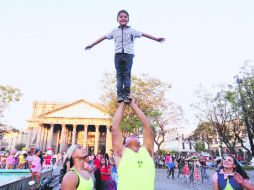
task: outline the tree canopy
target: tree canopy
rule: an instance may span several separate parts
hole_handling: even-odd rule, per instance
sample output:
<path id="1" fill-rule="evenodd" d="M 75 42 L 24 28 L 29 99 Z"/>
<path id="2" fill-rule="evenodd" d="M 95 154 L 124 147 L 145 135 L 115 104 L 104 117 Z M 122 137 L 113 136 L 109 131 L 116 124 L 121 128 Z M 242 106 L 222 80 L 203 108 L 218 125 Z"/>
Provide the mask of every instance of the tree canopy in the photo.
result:
<path id="1" fill-rule="evenodd" d="M 202 123 L 208 123 L 212 127 L 211 129 L 217 132 L 219 137 L 219 140 L 224 143 L 231 152 L 231 153 L 235 153 L 235 145 L 240 144 L 247 152 L 251 152 L 254 157 L 254 146 L 253 142 L 254 126 L 254 66 L 246 65 L 241 69 L 241 73 L 233 78 L 235 79 L 234 83 L 226 85 L 219 85 L 214 89 L 210 91 L 205 90 L 201 87 L 197 90 L 196 95 L 198 101 L 192 105 L 196 110 L 197 116 L 201 124 Z M 198 128 L 191 137 L 192 140 L 196 138 L 198 140 L 196 136 L 195 136 L 199 129 L 199 126 Z M 249 140 L 251 151 L 246 145 L 246 140 Z"/>
<path id="2" fill-rule="evenodd" d="M 21 96 L 21 93 L 19 89 L 11 87 L 7 85 L 0 85 L 0 118 L 3 117 L 4 117 L 4 112 L 8 107 L 11 103 L 15 102 L 20 100 Z M 5 131 L 10 128 L 7 124 L 3 124 L 0 119 L 0 140 L 2 139 Z"/>
<path id="3" fill-rule="evenodd" d="M 165 97 L 166 92 L 170 89 L 170 85 L 158 79 L 151 77 L 146 74 L 140 76 L 132 75 L 131 86 L 131 96 L 133 96 L 141 109 L 150 120 L 153 130 L 155 134 L 155 142 L 158 146 L 158 150 L 163 142 L 164 142 L 166 133 L 170 132 L 169 131 L 170 125 L 177 122 L 182 118 L 183 114 L 181 107 L 173 103 L 168 101 Z M 115 75 L 111 73 L 107 73 L 102 81 L 104 93 L 101 98 L 110 115 L 113 116 L 116 110 L 118 105 L 117 100 L 115 84 L 116 82 Z M 124 135 L 132 133 L 142 134 L 142 129 L 141 124 L 138 119 L 133 113 L 131 109 L 127 107 L 121 126 Z"/>

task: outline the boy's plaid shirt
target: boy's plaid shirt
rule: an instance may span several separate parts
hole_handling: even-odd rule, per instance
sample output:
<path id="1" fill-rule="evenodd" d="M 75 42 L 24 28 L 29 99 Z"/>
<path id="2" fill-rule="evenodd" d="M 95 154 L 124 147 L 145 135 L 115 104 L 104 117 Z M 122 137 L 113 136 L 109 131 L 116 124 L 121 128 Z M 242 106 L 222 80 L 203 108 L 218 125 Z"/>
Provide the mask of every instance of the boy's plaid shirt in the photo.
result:
<path id="1" fill-rule="evenodd" d="M 137 31 L 133 29 L 129 26 L 123 27 L 119 26 L 118 28 L 113 29 L 113 31 L 112 31 L 106 35 L 107 40 L 114 39 L 115 49 L 115 53 L 122 53 L 133 54 L 134 56 L 134 42 L 135 38 L 139 38 L 142 36 L 142 32 Z"/>

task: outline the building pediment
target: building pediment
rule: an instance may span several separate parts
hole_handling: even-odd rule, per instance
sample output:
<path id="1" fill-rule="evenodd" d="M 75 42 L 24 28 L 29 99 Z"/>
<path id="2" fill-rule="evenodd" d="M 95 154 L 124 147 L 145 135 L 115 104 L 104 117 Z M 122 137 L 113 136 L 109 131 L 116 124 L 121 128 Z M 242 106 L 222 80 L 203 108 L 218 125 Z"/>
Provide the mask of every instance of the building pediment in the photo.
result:
<path id="1" fill-rule="evenodd" d="M 84 118 L 92 118 L 105 119 L 109 119 L 110 117 L 109 115 L 104 108 L 95 104 L 90 103 L 84 100 L 80 100 L 73 103 L 66 105 L 55 110 L 53 110 L 47 113 L 45 113 L 39 116 L 41 118 Z"/>

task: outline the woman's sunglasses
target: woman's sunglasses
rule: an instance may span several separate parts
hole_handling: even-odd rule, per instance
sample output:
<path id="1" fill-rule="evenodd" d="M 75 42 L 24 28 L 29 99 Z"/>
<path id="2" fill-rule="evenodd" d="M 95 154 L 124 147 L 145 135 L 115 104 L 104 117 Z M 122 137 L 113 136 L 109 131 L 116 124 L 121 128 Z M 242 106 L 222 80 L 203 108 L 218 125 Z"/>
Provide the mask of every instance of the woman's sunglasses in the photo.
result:
<path id="1" fill-rule="evenodd" d="M 228 159 L 224 158 L 223 161 L 232 162 L 232 163 L 235 162 L 231 159 Z"/>

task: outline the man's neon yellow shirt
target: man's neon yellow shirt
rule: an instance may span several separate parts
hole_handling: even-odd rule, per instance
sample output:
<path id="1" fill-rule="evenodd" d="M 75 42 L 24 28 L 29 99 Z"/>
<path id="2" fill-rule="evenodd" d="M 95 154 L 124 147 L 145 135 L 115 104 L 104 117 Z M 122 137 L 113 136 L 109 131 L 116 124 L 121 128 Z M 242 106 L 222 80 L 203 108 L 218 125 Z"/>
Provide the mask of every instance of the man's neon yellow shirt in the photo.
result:
<path id="1" fill-rule="evenodd" d="M 154 190 L 155 170 L 154 162 L 152 158 L 146 148 L 142 146 L 139 150 L 138 152 L 134 152 L 134 151 L 126 147 L 123 154 L 118 167 L 117 169 L 118 175 L 118 184 L 117 189 L 120 190 Z"/>

